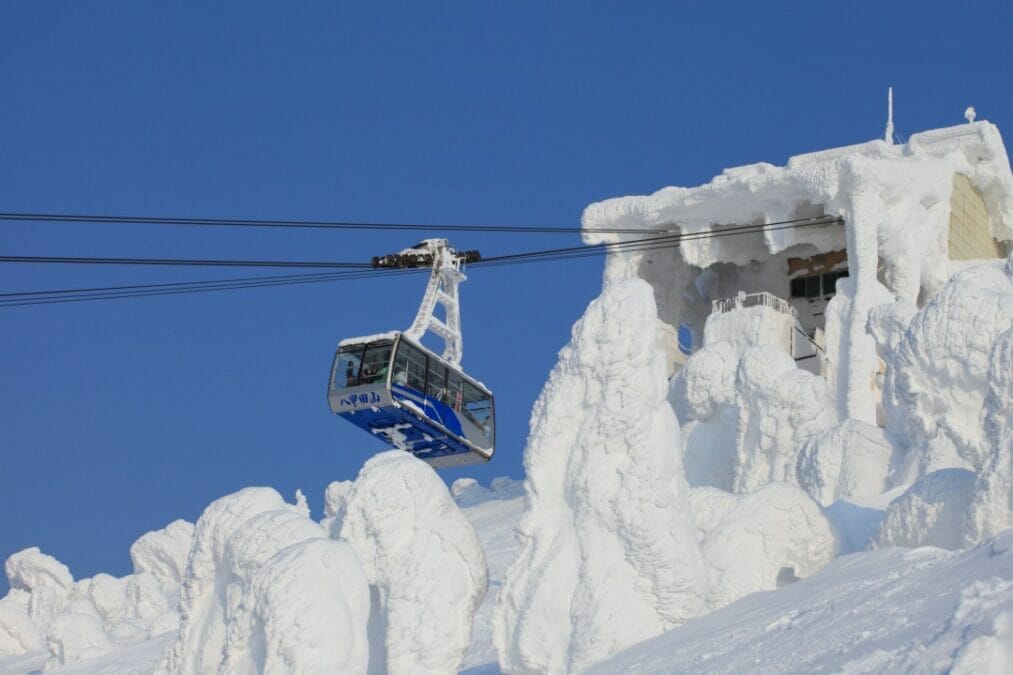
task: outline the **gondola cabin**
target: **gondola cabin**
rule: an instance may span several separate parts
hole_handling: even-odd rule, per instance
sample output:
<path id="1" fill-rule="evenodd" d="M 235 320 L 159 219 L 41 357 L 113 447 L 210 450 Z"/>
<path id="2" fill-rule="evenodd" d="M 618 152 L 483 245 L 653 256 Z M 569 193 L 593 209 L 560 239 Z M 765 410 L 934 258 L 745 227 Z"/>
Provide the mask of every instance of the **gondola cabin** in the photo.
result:
<path id="1" fill-rule="evenodd" d="M 467 465 L 487 462 L 494 453 L 495 428 L 493 395 L 485 386 L 470 378 L 460 370 L 399 332 L 342 340 L 333 361 L 328 393 L 329 406 L 333 412 L 394 446 L 408 451 L 436 468 Z"/>

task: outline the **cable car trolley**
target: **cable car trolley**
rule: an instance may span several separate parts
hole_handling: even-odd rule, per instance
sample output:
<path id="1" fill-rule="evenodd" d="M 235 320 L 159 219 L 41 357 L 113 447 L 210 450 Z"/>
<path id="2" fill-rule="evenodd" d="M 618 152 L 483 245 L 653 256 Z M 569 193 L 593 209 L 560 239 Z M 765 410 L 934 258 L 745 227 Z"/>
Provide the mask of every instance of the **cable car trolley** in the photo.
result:
<path id="1" fill-rule="evenodd" d="M 468 376 L 460 367 L 463 348 L 460 325 L 459 284 L 466 279 L 461 269 L 463 263 L 481 260 L 477 251 L 459 253 L 451 249 L 445 239 L 430 239 L 397 254 L 373 258 L 373 268 L 403 268 L 431 266 L 432 271 L 427 288 L 415 320 L 409 329 L 365 337 L 345 339 L 340 342 L 333 362 L 328 390 L 328 402 L 332 412 L 383 439 L 393 447 L 406 450 L 436 468 L 486 463 L 494 454 L 495 426 L 493 393 L 481 383 Z M 422 345 L 421 337 L 429 331 L 444 341 L 444 350 L 440 356 Z M 436 305 L 442 306 L 446 319 L 442 320 L 435 315 Z"/>

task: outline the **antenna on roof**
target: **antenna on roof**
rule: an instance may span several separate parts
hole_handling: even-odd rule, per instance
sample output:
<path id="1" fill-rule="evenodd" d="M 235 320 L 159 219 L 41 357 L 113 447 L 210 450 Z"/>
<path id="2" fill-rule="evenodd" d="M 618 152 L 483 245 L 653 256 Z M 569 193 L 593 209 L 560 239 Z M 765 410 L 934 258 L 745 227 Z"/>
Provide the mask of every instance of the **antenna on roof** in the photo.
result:
<path id="1" fill-rule="evenodd" d="M 884 139 L 887 144 L 892 145 L 894 141 L 893 106 L 893 102 L 892 87 L 888 87 L 888 118 L 884 135 Z"/>

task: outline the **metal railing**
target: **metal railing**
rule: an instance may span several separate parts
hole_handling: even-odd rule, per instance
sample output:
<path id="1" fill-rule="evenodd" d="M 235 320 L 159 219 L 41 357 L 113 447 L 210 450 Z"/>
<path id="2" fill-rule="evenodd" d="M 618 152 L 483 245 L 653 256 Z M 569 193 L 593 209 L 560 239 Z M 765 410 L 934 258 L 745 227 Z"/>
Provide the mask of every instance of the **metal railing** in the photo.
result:
<path id="1" fill-rule="evenodd" d="M 735 297 L 717 299 L 712 302 L 712 313 L 725 313 L 738 309 L 756 306 L 764 306 L 792 317 L 797 321 L 798 317 L 796 310 L 787 301 L 763 290 L 762 292 L 747 294 L 741 291 Z"/>
<path id="2" fill-rule="evenodd" d="M 713 300 L 712 305 L 712 314 L 718 314 L 730 312 L 740 309 L 754 307 L 766 307 L 784 315 L 790 319 L 790 325 L 787 331 L 784 349 L 797 362 L 801 362 L 822 357 L 825 352 L 824 348 L 805 332 L 798 317 L 797 311 L 789 302 L 766 291 L 748 294 L 742 291 L 732 297 Z"/>

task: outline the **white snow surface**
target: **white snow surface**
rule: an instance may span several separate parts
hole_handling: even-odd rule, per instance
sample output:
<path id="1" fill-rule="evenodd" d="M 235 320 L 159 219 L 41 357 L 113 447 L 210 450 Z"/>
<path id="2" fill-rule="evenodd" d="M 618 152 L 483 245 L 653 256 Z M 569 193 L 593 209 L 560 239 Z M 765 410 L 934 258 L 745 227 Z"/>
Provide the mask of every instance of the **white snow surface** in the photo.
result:
<path id="1" fill-rule="evenodd" d="M 776 591 L 752 595 L 675 630 L 632 647 L 584 671 L 587 675 L 622 673 L 756 672 L 773 673 L 930 673 L 1005 674 L 1013 668 L 1013 531 L 968 550 L 953 553 L 933 548 L 908 549 L 892 548 L 841 557 L 812 577 Z"/>
<path id="2" fill-rule="evenodd" d="M 688 488 L 682 473 L 678 423 L 666 400 L 667 366 L 657 341 L 656 314 L 652 291 L 644 281 L 634 280 L 608 285 L 577 323 L 532 413 L 531 431 L 525 453 L 526 509 L 519 524 L 520 552 L 508 570 L 494 620 L 494 636 L 502 669 L 514 673 L 571 671 L 600 659 L 617 650 L 680 624 L 701 611 L 708 590 L 706 573 L 686 499 Z"/>
<path id="3" fill-rule="evenodd" d="M 742 495 L 735 495 L 713 488 L 694 488 L 690 494 L 690 504 L 702 536 L 703 553 L 708 567 L 711 586 L 707 604 L 710 609 L 716 609 L 754 592 L 774 589 L 815 573 L 831 561 L 837 551 L 837 541 L 830 523 L 815 502 L 799 487 L 783 483 L 771 483 L 753 493 Z"/>

